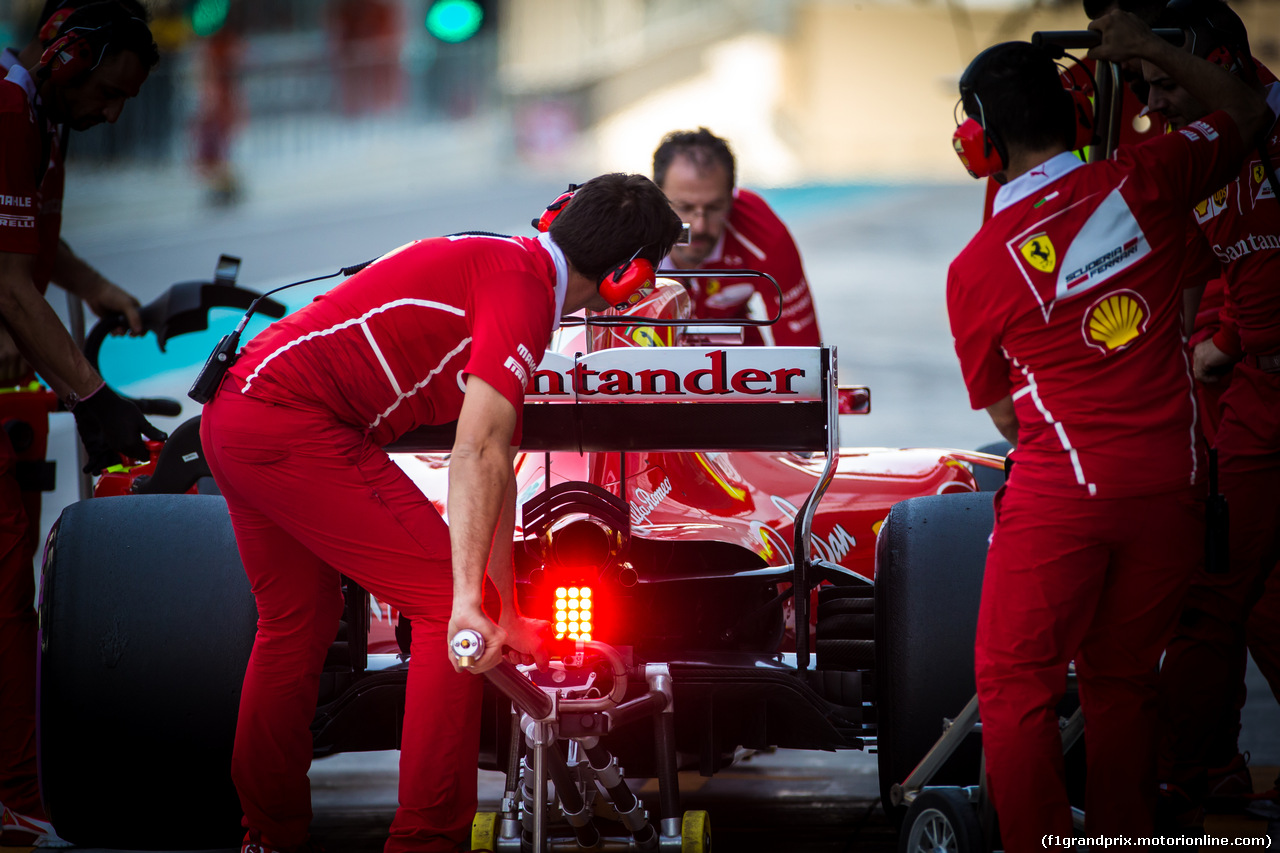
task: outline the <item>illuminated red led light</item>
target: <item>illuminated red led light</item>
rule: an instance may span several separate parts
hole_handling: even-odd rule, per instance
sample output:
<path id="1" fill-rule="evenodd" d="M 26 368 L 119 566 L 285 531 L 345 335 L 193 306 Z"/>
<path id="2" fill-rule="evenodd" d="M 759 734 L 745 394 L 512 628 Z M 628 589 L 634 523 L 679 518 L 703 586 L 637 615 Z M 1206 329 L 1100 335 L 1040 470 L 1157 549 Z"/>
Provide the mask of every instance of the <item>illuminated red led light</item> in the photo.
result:
<path id="1" fill-rule="evenodd" d="M 568 638 L 574 640 L 588 641 L 592 640 L 593 622 L 593 596 L 591 587 L 582 586 L 564 587 L 556 587 L 554 607 L 556 639 Z"/>

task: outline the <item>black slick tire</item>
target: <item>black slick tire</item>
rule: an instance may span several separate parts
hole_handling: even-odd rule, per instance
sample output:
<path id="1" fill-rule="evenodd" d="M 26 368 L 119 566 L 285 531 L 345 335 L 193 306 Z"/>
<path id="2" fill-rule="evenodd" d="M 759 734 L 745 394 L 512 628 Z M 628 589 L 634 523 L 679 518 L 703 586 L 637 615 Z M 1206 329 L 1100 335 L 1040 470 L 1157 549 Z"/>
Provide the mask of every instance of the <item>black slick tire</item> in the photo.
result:
<path id="1" fill-rule="evenodd" d="M 877 751 L 884 812 L 896 823 L 906 811 L 891 804 L 890 788 L 901 783 L 942 734 L 944 718 L 955 718 L 975 694 L 973 648 L 987 547 L 993 519 L 991 492 L 980 492 L 917 498 L 894 504 L 877 541 L 875 625 Z M 927 785 L 971 785 L 979 781 L 980 737 L 971 734 L 953 757 Z"/>
<path id="2" fill-rule="evenodd" d="M 225 503 L 219 496 L 141 495 L 84 500 L 65 509 L 50 537 L 44 563 L 40 612 L 39 751 L 43 798 L 58 833 L 78 846 L 133 849 L 208 849 L 239 844 L 241 810 L 230 777 L 230 758 L 243 676 L 255 636 L 256 610 L 238 555 Z"/>

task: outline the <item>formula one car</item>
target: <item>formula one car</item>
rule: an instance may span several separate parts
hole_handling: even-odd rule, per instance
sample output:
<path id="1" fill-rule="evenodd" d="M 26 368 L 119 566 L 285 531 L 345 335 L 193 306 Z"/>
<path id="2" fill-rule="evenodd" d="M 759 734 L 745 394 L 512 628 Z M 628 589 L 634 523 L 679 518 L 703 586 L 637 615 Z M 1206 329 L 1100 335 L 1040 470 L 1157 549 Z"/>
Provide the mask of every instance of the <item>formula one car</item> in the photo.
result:
<path id="1" fill-rule="evenodd" d="M 552 669 L 487 683 L 481 764 L 509 773 L 502 811 L 478 816 L 472 846 L 500 850 L 580 849 L 605 838 L 607 849 L 706 850 L 710 840 L 706 814 L 680 811 L 677 771 L 691 767 L 712 775 L 749 748 L 878 749 L 883 789 L 905 777 L 973 692 L 971 643 L 991 508 L 979 481 L 1003 475 L 999 456 L 956 450 L 839 447 L 838 413 L 869 411 L 868 390 L 836 388 L 835 349 L 743 347 L 725 342 L 726 329 L 689 320 L 689 299 L 680 284 L 662 283 L 639 305 L 563 329 L 529 382 L 519 458 L 516 574 L 523 611 L 552 621 L 565 649 Z M 228 766 L 242 676 L 253 641 L 256 615 L 222 498 L 198 492 L 203 465 L 194 422 L 187 422 L 148 466 L 109 483 L 114 494 L 69 505 L 47 540 L 40 607 L 40 757 L 45 803 L 60 835 L 81 845 L 140 849 L 204 848 L 235 843 L 241 828 Z M 397 748 L 404 717 L 409 625 L 390 609 L 347 581 L 347 610 L 327 660 L 313 730 L 316 755 Z M 420 429 L 388 448 L 424 491 L 443 507 L 453 425 Z M 618 770 L 660 781 L 652 819 Z M 976 753 L 960 751 L 950 772 L 967 783 L 976 776 Z M 119 820 L 140 800 L 148 803 L 146 820 Z"/>

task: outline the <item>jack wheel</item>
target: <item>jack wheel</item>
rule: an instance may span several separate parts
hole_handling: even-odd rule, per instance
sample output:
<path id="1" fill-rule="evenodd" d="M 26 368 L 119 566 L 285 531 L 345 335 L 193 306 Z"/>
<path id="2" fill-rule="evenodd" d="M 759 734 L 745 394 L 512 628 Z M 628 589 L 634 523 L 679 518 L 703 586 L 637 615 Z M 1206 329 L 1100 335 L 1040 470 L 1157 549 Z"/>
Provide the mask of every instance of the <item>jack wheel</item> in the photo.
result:
<path id="1" fill-rule="evenodd" d="M 499 813 L 491 812 L 477 812 L 473 822 L 470 846 L 475 850 L 485 850 L 493 852 L 497 850 L 500 817 Z"/>
<path id="2" fill-rule="evenodd" d="M 681 830 L 681 853 L 711 853 L 711 844 L 710 825 L 708 812 L 700 810 L 692 810 L 684 813 Z"/>
<path id="3" fill-rule="evenodd" d="M 964 792 L 952 787 L 922 791 L 909 808 L 902 824 L 899 849 L 900 853 L 979 853 L 984 849 L 982 832 L 975 809 Z"/>

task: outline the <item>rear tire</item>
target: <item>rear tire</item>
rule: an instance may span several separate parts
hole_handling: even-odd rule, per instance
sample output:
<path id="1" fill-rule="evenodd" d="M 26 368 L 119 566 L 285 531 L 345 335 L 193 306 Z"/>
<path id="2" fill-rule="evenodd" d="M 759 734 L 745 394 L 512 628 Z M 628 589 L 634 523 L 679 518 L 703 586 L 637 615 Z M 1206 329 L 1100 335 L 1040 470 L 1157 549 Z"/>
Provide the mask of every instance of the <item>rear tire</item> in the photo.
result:
<path id="1" fill-rule="evenodd" d="M 79 846 L 136 849 L 208 849 L 239 844 L 241 808 L 230 777 L 230 759 L 243 676 L 256 632 L 256 608 L 238 555 L 225 501 L 219 497 L 190 495 L 141 495 L 84 500 L 65 509 L 51 535 L 44 562 L 41 601 L 39 751 L 43 799 L 59 835 Z"/>
<path id="2" fill-rule="evenodd" d="M 993 520 L 991 492 L 978 492 L 916 498 L 894 504 L 878 538 L 875 588 L 878 759 L 883 806 L 892 821 L 900 821 L 906 809 L 892 806 L 889 794 L 893 784 L 901 783 L 942 734 L 944 718 L 955 718 L 975 693 L 973 648 L 988 540 Z M 969 785 L 978 782 L 981 738 L 974 734 L 927 785 Z"/>

